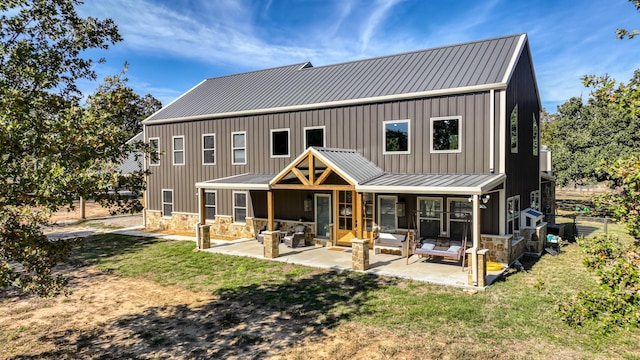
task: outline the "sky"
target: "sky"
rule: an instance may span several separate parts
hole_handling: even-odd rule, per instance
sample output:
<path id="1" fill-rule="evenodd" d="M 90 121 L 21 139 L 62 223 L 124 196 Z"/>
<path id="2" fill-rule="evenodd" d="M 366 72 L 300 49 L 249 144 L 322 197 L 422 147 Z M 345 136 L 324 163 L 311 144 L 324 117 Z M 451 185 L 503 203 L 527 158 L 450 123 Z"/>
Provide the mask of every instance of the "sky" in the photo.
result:
<path id="1" fill-rule="evenodd" d="M 633 40 L 616 40 L 616 28 L 640 29 L 640 14 L 628 0 L 312 0 L 87 0 L 78 9 L 80 15 L 114 19 L 124 40 L 105 51 L 91 51 L 87 55 L 93 58 L 104 57 L 106 62 L 95 66 L 99 78 L 120 73 L 126 60 L 128 67 L 126 75 L 132 88 L 141 95 L 149 93 L 159 99 L 165 105 L 207 78 L 287 65 L 309 61 L 315 66 L 339 63 L 527 32 L 542 103 L 547 112 L 554 113 L 558 106 L 572 97 L 587 98 L 589 91 L 582 85 L 581 77 L 585 75 L 608 75 L 620 82 L 628 82 L 635 69 L 640 69 L 640 37 Z M 91 93 L 98 84 L 82 84 L 86 93 Z"/>

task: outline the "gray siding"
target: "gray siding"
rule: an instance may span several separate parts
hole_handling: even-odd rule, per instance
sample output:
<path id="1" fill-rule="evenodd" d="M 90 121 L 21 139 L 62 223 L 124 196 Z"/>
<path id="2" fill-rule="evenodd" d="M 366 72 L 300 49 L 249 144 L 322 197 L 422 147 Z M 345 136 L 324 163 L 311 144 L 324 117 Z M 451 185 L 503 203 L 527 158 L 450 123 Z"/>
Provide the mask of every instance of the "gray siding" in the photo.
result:
<path id="1" fill-rule="evenodd" d="M 145 125 L 145 138 L 160 137 L 160 167 L 150 167 L 148 209 L 158 211 L 161 207 L 160 188 L 174 189 L 174 212 L 197 213 L 197 197 L 194 183 L 244 173 L 278 173 L 304 151 L 303 128 L 309 126 L 326 126 L 326 147 L 354 149 L 385 171 L 396 173 L 419 173 L 482 174 L 489 173 L 489 92 L 438 97 L 373 104 L 271 114 L 152 125 Z M 455 154 L 430 154 L 430 117 L 462 116 L 462 152 Z M 383 120 L 410 119 L 410 155 L 382 155 Z M 290 128 L 290 158 L 270 158 L 270 129 Z M 247 165 L 231 165 L 231 134 L 235 131 L 247 131 Z M 216 165 L 202 165 L 202 134 L 216 133 Z M 172 136 L 183 135 L 185 140 L 185 166 L 172 166 Z M 231 193 L 219 191 L 219 214 L 231 214 Z"/>

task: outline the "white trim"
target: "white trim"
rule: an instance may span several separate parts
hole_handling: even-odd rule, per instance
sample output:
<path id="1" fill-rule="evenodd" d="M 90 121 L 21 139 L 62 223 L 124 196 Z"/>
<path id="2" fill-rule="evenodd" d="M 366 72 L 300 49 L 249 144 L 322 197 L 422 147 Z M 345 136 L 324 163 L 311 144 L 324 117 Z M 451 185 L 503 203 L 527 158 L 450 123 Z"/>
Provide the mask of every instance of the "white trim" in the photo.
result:
<path id="1" fill-rule="evenodd" d="M 171 217 L 174 212 L 174 202 L 175 204 L 174 197 L 174 193 L 173 189 L 167 189 L 163 188 L 162 190 L 161 188 L 161 208 L 160 213 L 161 211 L 162 218 L 171 218 Z M 166 204 L 171 204 L 171 214 L 167 215 L 165 215 L 164 207 L 165 205 Z M 165 204 L 164 198 L 165 191 L 166 192 L 171 192 L 171 202 L 166 202 Z"/>
<path id="2" fill-rule="evenodd" d="M 185 165 L 186 159 L 186 152 L 185 150 L 186 146 L 185 139 L 184 135 L 178 135 L 176 136 L 172 136 L 172 165 L 177 166 L 181 166 Z M 178 139 L 182 139 L 182 149 L 180 150 L 176 150 L 175 145 L 175 140 Z M 176 163 L 175 160 L 176 152 L 182 152 L 182 162 L 180 163 Z"/>
<path id="3" fill-rule="evenodd" d="M 495 145 L 496 147 L 495 140 L 495 92 L 492 88 L 489 93 L 490 95 L 489 112 L 489 171 L 494 174 L 495 171 Z"/>
<path id="4" fill-rule="evenodd" d="M 517 61 L 521 54 L 524 49 L 524 46 L 526 38 L 526 34 L 521 34 L 517 44 L 516 51 L 513 53 L 506 71 L 504 75 L 502 83 L 507 84 L 514 72 Z"/>
<path id="5" fill-rule="evenodd" d="M 412 93 L 378 96 L 365 98 L 325 102 L 319 103 L 269 108 L 210 114 L 155 120 L 144 120 L 150 124 L 155 124 L 220 118 L 274 113 L 292 111 L 296 111 L 355 105 L 379 102 L 387 102 L 391 101 L 412 99 L 426 97 L 431 97 L 457 94 L 488 91 L 492 89 L 497 90 L 501 90 L 506 89 L 506 83 L 494 83 L 488 84 L 469 86 L 450 89 L 444 89 L 425 91 Z"/>
<path id="6" fill-rule="evenodd" d="M 148 142 L 150 146 L 152 140 L 156 140 L 157 141 L 157 145 L 156 150 L 158 156 L 157 157 L 157 163 L 151 163 L 151 156 L 150 154 L 149 162 L 149 166 L 155 166 L 153 167 L 160 166 L 160 138 L 158 137 L 151 137 L 153 138 L 149 138 Z"/>
<path id="7" fill-rule="evenodd" d="M 232 215 L 233 223 L 246 223 L 246 218 L 249 217 L 248 210 L 249 195 L 248 191 L 233 191 L 232 194 Z M 245 205 L 244 207 L 236 206 L 236 202 L 235 195 L 237 194 L 244 194 L 245 196 Z M 241 209 L 244 208 L 245 210 L 245 219 L 242 220 L 244 221 L 237 221 L 236 218 L 236 209 Z"/>
<path id="8" fill-rule="evenodd" d="M 202 142 L 201 145 L 202 165 L 216 165 L 217 154 L 216 143 L 216 134 L 214 133 L 205 133 L 207 134 L 202 134 L 201 139 Z M 206 163 L 204 153 L 207 150 L 213 150 L 213 162 L 211 163 Z M 205 137 L 207 137 L 209 136 L 213 137 L 213 148 L 209 148 L 205 149 Z"/>
<path id="9" fill-rule="evenodd" d="M 273 158 L 289 158 L 290 156 L 290 128 L 280 128 L 278 129 L 270 129 L 269 137 L 270 147 L 270 157 Z M 273 138 L 273 134 L 276 132 L 285 132 L 286 130 L 287 138 L 287 153 L 283 155 L 274 155 Z"/>
<path id="10" fill-rule="evenodd" d="M 398 203 L 398 196 L 392 195 L 378 195 L 377 200 L 377 222 L 380 227 L 382 227 L 381 220 L 381 210 L 382 208 L 380 204 L 382 199 L 390 199 L 394 200 L 394 204 L 393 208 L 394 214 L 394 233 L 398 228 L 398 219 L 397 208 L 396 204 Z"/>
<path id="11" fill-rule="evenodd" d="M 195 183 L 195 187 L 201 189 L 227 189 L 250 190 L 270 190 L 270 184 L 256 184 L 234 183 L 210 183 L 206 181 Z M 218 180 L 229 179 L 247 175 L 248 173 L 243 174 L 235 175 L 223 178 Z"/>
<path id="12" fill-rule="evenodd" d="M 430 153 L 440 154 L 455 153 L 461 153 L 463 145 L 462 122 L 462 116 L 450 116 L 434 117 L 430 117 L 429 122 L 429 135 L 430 149 Z M 442 121 L 445 120 L 458 120 L 458 150 L 434 150 L 433 127 L 434 121 Z"/>
<path id="13" fill-rule="evenodd" d="M 323 143 L 322 147 L 326 147 L 326 125 L 321 125 L 323 126 L 313 126 L 303 127 L 303 143 L 305 151 L 309 146 L 307 146 L 307 141 L 306 132 L 309 130 L 313 130 L 322 129 L 323 131 Z"/>
<path id="14" fill-rule="evenodd" d="M 383 155 L 406 154 L 411 154 L 411 119 L 400 119 L 398 120 L 384 120 L 382 123 L 383 128 L 382 131 L 382 139 Z M 388 151 L 386 148 L 386 131 L 387 133 L 386 124 L 398 124 L 401 123 L 407 123 L 407 151 Z"/>
<path id="15" fill-rule="evenodd" d="M 500 125 L 499 144 L 498 148 L 500 152 L 500 160 L 498 166 L 498 173 L 504 174 L 506 170 L 506 155 L 507 149 L 506 138 L 507 134 L 506 113 L 506 91 L 502 90 L 504 91 L 500 91 Z"/>
<path id="16" fill-rule="evenodd" d="M 236 132 L 231 132 L 231 164 L 234 165 L 246 165 L 247 163 L 248 152 L 247 149 L 247 138 L 246 131 L 234 131 Z M 237 134 L 242 134 L 244 137 L 244 146 L 242 147 L 234 147 L 234 135 L 236 135 Z M 244 151 L 244 162 L 235 162 L 234 150 L 239 150 L 241 149 L 245 150 Z"/>
<path id="17" fill-rule="evenodd" d="M 203 189 L 203 193 L 204 195 L 202 201 L 202 209 L 203 207 L 205 213 L 204 214 L 205 221 L 210 220 L 215 220 L 215 215 L 217 215 L 218 205 L 218 201 L 217 190 Z M 211 206 L 212 205 L 207 205 L 206 198 L 207 200 L 207 198 L 206 193 L 210 193 L 214 194 L 215 200 L 215 205 Z M 207 208 L 214 208 L 215 210 L 214 218 L 213 219 L 209 219 L 205 216 L 207 216 Z"/>

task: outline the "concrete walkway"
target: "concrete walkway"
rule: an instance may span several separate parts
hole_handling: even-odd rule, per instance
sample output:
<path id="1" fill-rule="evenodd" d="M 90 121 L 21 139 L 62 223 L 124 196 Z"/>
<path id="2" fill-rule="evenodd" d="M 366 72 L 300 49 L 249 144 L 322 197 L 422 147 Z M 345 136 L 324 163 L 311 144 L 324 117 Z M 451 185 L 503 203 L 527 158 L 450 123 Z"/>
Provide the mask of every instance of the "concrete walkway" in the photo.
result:
<path id="1" fill-rule="evenodd" d="M 453 261 L 428 261 L 414 256 L 410 257 L 407 265 L 405 258 L 399 255 L 385 254 L 376 254 L 370 249 L 369 264 L 369 269 L 364 272 L 377 275 L 404 278 L 439 285 L 478 290 L 485 289 L 468 285 L 468 276 L 467 269 L 463 269 L 459 264 Z M 82 237 L 102 233 L 111 233 L 134 236 L 151 237 L 171 240 L 192 241 L 195 247 L 196 240 L 194 236 L 184 236 L 142 231 L 143 227 L 140 223 L 141 218 L 134 217 L 128 218 L 95 219 L 75 226 L 62 226 L 55 229 L 48 229 L 48 236 L 52 238 Z M 288 248 L 282 243 L 279 248 L 280 257 L 269 260 L 320 268 L 342 270 L 352 270 L 351 255 L 351 248 L 345 247 L 321 247 L 311 246 L 295 248 Z M 259 259 L 264 259 L 264 247 L 254 239 L 244 239 L 231 241 L 211 239 L 211 248 L 202 251 L 227 255 L 249 257 Z M 501 276 L 503 272 L 489 272 L 486 284 L 490 284 Z M 104 227 L 106 224 L 116 226 L 129 226 L 122 228 Z"/>

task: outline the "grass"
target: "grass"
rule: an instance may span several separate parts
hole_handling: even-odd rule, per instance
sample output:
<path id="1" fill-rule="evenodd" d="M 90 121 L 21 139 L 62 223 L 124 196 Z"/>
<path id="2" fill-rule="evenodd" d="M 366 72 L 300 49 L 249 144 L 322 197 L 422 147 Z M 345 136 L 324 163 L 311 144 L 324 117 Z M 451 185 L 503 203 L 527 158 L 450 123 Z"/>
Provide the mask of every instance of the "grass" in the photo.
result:
<path id="1" fill-rule="evenodd" d="M 177 286 L 194 291 L 207 292 L 220 297 L 221 301 L 232 301 L 264 311 L 282 311 L 287 316 L 303 319 L 316 329 L 338 329 L 352 326 L 388 331 L 399 337 L 417 334 L 421 337 L 448 339 L 457 345 L 441 351 L 453 357 L 495 357 L 495 348 L 505 348 L 505 354 L 523 354 L 522 343 L 536 349 L 535 357 L 554 357 L 558 354 L 580 358 L 617 357 L 639 359 L 636 344 L 640 343 L 640 331 L 622 331 L 607 335 L 595 328 L 571 328 L 564 324 L 557 312 L 558 304 L 579 290 L 596 287 L 595 281 L 582 265 L 582 255 L 576 244 L 565 246 L 560 257 L 545 256 L 527 263 L 528 271 L 514 274 L 490 287 L 486 292 L 472 293 L 405 280 L 378 278 L 354 272 L 336 272 L 247 258 L 227 256 L 193 251 L 193 243 L 145 239 L 114 235 L 98 235 L 86 240 L 84 250 L 76 255 L 78 263 L 95 265 L 118 276 L 147 278 L 165 286 Z M 231 325 L 244 320 L 233 313 L 222 313 L 219 323 Z M 413 344 L 397 344 L 391 347 L 379 348 L 394 353 L 411 350 Z M 251 343 L 249 334 L 236 340 Z"/>

